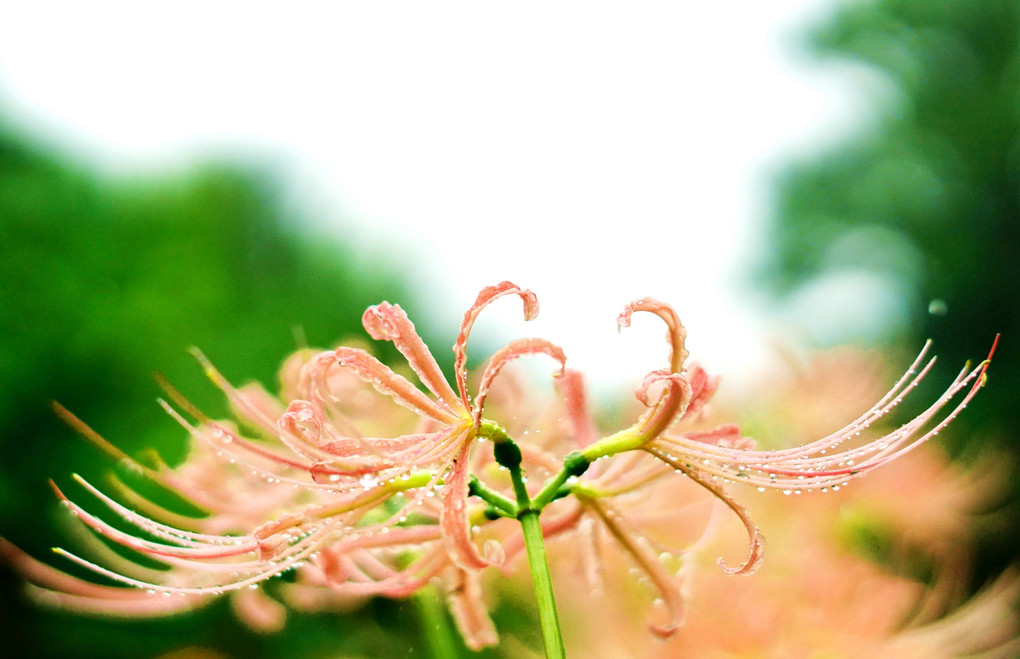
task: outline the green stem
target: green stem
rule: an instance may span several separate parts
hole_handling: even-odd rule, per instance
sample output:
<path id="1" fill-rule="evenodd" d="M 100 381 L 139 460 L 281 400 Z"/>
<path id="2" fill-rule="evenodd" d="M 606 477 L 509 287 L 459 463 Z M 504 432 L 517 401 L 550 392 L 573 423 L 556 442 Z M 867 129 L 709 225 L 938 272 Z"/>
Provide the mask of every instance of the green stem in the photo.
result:
<path id="1" fill-rule="evenodd" d="M 582 473 L 587 467 L 587 460 L 579 454 L 569 456 L 562 473 L 553 479 L 553 483 L 542 490 L 539 506 L 534 505 L 527 490 L 521 465 L 523 458 L 520 448 L 503 430 L 494 424 L 483 424 L 483 430 L 493 441 L 493 454 L 495 462 L 509 471 L 516 500 L 515 515 L 521 524 L 535 593 L 544 646 L 547 659 L 565 659 L 565 650 L 561 633 L 539 516 L 542 507 L 555 498 L 553 494 L 572 475 Z M 480 483 L 475 485 L 475 493 L 487 495 L 486 488 L 480 487 Z M 501 502 L 493 496 L 490 503 L 498 507 Z"/>
<path id="2" fill-rule="evenodd" d="M 538 512 L 530 509 L 523 511 L 519 517 L 522 526 L 537 605 L 545 650 L 547 659 L 565 659 L 565 650 L 559 624 L 549 568 L 546 556 L 542 531 Z"/>
<path id="3" fill-rule="evenodd" d="M 547 659 L 565 659 L 565 651 L 560 629 L 539 515 L 540 511 L 533 505 L 526 488 L 521 467 L 522 457 L 519 447 L 508 437 L 503 441 L 495 443 L 493 448 L 495 461 L 509 470 L 517 503 L 517 518 L 521 523 L 537 605 L 541 630 Z"/>
<path id="4" fill-rule="evenodd" d="M 547 481 L 532 500 L 532 507 L 536 510 L 541 511 L 550 503 L 564 494 L 562 487 L 570 478 L 582 475 L 587 469 L 590 463 L 581 452 L 575 451 L 566 455 L 561 471 Z"/>
<path id="5" fill-rule="evenodd" d="M 433 586 L 427 586 L 416 593 L 413 597 L 429 656 L 433 659 L 447 659 L 460 656 L 457 643 L 453 634 L 437 589 Z"/>
<path id="6" fill-rule="evenodd" d="M 502 516 L 513 518 L 516 516 L 517 508 L 513 501 L 485 485 L 475 475 L 471 475 L 469 483 L 469 494 L 478 496 L 491 506 L 496 512 Z"/>

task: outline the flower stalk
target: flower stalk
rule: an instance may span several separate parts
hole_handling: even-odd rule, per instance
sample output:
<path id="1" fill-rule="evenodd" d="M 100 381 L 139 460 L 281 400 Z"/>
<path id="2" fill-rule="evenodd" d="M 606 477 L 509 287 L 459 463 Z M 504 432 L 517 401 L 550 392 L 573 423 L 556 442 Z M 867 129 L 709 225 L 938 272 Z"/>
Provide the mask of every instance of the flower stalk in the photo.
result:
<path id="1" fill-rule="evenodd" d="M 516 443 L 508 438 L 502 442 L 494 445 L 494 455 L 497 463 L 509 471 L 517 503 L 517 518 L 521 525 L 536 601 L 545 651 L 547 659 L 565 659 L 565 652 L 545 549 L 540 517 L 541 508 L 535 506 L 528 493 L 522 468 L 522 454 Z"/>

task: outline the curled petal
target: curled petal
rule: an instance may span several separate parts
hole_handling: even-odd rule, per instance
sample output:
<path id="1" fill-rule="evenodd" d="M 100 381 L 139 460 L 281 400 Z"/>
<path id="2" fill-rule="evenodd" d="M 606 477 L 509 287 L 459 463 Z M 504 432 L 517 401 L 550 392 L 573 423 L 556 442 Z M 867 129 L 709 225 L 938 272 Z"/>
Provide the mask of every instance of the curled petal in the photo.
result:
<path id="1" fill-rule="evenodd" d="M 282 430 L 302 439 L 309 444 L 316 447 L 320 446 L 328 440 L 323 438 L 325 419 L 317 407 L 308 401 L 294 400 L 288 406 L 286 410 L 277 420 L 277 427 Z"/>
<path id="2" fill-rule="evenodd" d="M 472 441 L 471 433 L 463 437 L 462 447 L 453 461 L 445 480 L 443 506 L 440 518 L 440 522 L 447 550 L 453 563 L 458 567 L 465 570 L 478 570 L 497 563 L 496 556 L 485 557 L 481 555 L 471 538 L 471 530 L 467 510 L 467 502 L 469 482 L 469 469 L 468 458 Z"/>
<path id="3" fill-rule="evenodd" d="M 429 417 L 441 423 L 452 423 L 458 418 L 448 409 L 439 405 L 430 399 L 405 378 L 396 373 L 377 359 L 361 349 L 340 347 L 335 352 L 338 365 L 351 369 L 360 377 L 378 391 L 393 398 L 396 402 L 420 415 Z"/>
<path id="4" fill-rule="evenodd" d="M 466 391 L 466 346 L 469 334 L 477 317 L 482 310 L 497 299 L 506 295 L 515 294 L 520 296 L 524 304 L 524 313 L 525 321 L 533 320 L 538 315 L 539 309 L 537 297 L 531 290 L 523 289 L 508 281 L 504 281 L 499 284 L 482 289 L 474 303 L 465 314 L 453 348 L 455 355 L 455 372 L 458 390 L 463 404 L 466 409 L 472 409 Z"/>
<path id="5" fill-rule="evenodd" d="M 758 528 L 750 518 L 746 509 L 729 496 L 722 487 L 704 478 L 694 469 L 657 450 L 651 450 L 652 454 L 675 469 L 682 472 L 711 493 L 729 507 L 739 518 L 747 531 L 749 539 L 749 555 L 741 565 L 735 568 L 728 567 L 721 557 L 718 562 L 725 572 L 732 575 L 751 575 L 759 568 L 764 557 L 764 538 Z"/>
<path id="6" fill-rule="evenodd" d="M 653 439 L 669 429 L 675 422 L 685 414 L 692 395 L 691 387 L 686 378 L 681 374 L 664 370 L 648 373 L 640 386 L 635 389 L 635 396 L 642 404 L 651 407 L 636 424 L 639 432 L 648 440 Z M 666 386 L 659 395 L 658 399 L 653 405 L 649 394 L 650 388 L 662 382 Z"/>
<path id="7" fill-rule="evenodd" d="M 537 338 L 515 339 L 495 352 L 481 378 L 473 416 L 476 425 L 480 422 L 485 399 L 492 382 L 501 369 L 510 361 L 531 354 L 547 354 L 560 364 L 560 370 L 556 375 L 562 375 L 566 358 L 562 348 L 544 339 Z"/>
<path id="8" fill-rule="evenodd" d="M 414 326 L 400 306 L 383 302 L 367 309 L 363 316 L 363 325 L 372 338 L 378 340 L 390 340 L 406 359 L 421 381 L 451 412 L 458 409 L 460 405 L 458 398 L 447 382 L 430 351 L 416 331 Z"/>
<path id="9" fill-rule="evenodd" d="M 617 320 L 618 328 L 630 327 L 632 313 L 636 311 L 646 311 L 656 314 L 665 321 L 668 327 L 668 337 L 672 350 L 670 360 L 670 371 L 674 373 L 680 373 L 689 354 L 685 347 L 687 332 L 673 308 L 669 305 L 652 298 L 640 298 L 629 303 L 619 315 Z"/>
<path id="10" fill-rule="evenodd" d="M 589 499 L 585 502 L 598 516 L 612 535 L 645 573 L 658 590 L 662 605 L 668 617 L 665 624 L 657 624 L 649 623 L 649 630 L 658 637 L 664 639 L 670 637 L 680 625 L 684 615 L 684 598 L 678 578 L 667 569 L 646 539 L 628 525 L 624 518 L 604 502 L 596 499 Z"/>
<path id="11" fill-rule="evenodd" d="M 687 410 L 687 414 L 696 414 L 703 409 L 715 393 L 719 385 L 720 377 L 716 375 L 711 375 L 699 364 L 693 364 L 686 370 L 686 376 L 691 386 L 692 394 Z"/>

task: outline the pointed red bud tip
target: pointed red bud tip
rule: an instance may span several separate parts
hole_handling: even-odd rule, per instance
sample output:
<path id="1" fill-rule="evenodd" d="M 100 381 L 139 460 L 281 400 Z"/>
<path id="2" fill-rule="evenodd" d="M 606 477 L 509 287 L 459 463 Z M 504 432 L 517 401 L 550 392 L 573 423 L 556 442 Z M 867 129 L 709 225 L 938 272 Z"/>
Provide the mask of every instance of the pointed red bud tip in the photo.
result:
<path id="1" fill-rule="evenodd" d="M 993 341 L 993 344 L 987 357 L 985 361 L 991 361 L 992 358 L 995 352 L 1001 336 L 1002 335 L 997 333 Z"/>

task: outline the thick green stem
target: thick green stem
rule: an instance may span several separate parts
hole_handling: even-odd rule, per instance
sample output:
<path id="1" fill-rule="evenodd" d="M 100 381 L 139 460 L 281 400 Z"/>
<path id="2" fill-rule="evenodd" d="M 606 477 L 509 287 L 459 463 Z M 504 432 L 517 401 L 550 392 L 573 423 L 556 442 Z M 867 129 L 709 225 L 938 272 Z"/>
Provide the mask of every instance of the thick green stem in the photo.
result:
<path id="1" fill-rule="evenodd" d="M 545 552 L 543 536 L 538 512 L 533 510 L 525 510 L 519 517 L 523 530 L 524 537 L 538 610 L 540 623 L 547 659 L 565 659 L 565 650 L 559 624 L 549 568 Z"/>
<path id="2" fill-rule="evenodd" d="M 517 518 L 521 523 L 537 605 L 541 630 L 547 659 L 565 659 L 565 651 L 561 634 L 539 516 L 539 509 L 534 507 L 527 491 L 521 466 L 522 456 L 519 448 L 508 436 L 505 440 L 494 445 L 494 457 L 497 463 L 507 468 L 510 474 L 517 505 Z"/>
<path id="3" fill-rule="evenodd" d="M 580 454 L 572 455 L 562 474 L 553 479 L 553 483 L 544 488 L 536 506 L 531 499 L 527 490 L 522 469 L 522 454 L 520 449 L 506 433 L 493 424 L 483 425 L 483 429 L 493 441 L 494 460 L 509 471 L 516 500 L 515 512 L 522 528 L 537 605 L 541 630 L 547 659 L 565 659 L 565 650 L 561 633 L 539 516 L 541 508 L 555 498 L 553 494 L 571 475 L 582 473 L 587 467 L 587 462 Z M 481 484 L 476 484 L 474 492 L 484 497 L 489 494 Z M 503 507 L 497 497 L 489 497 L 491 505 Z"/>

